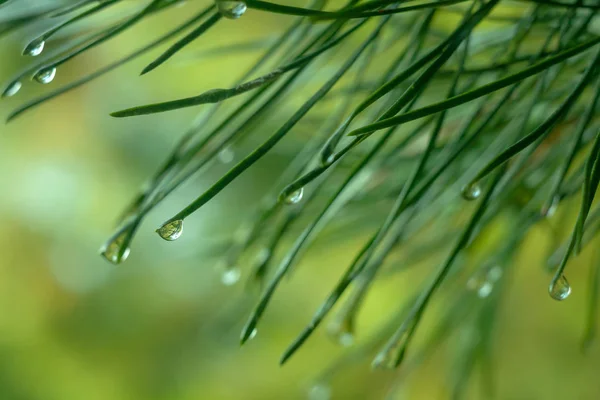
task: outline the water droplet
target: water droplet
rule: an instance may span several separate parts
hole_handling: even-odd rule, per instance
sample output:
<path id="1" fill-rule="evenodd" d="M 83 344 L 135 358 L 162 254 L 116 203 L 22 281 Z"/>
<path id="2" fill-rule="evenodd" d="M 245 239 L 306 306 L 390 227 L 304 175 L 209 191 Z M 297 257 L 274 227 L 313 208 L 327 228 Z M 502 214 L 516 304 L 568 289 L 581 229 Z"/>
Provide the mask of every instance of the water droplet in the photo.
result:
<path id="1" fill-rule="evenodd" d="M 231 163 L 234 159 L 235 154 L 233 150 L 229 147 L 225 147 L 218 153 L 217 157 L 220 162 L 224 164 L 226 164 Z"/>
<path id="2" fill-rule="evenodd" d="M 21 82 L 19 81 L 14 81 L 7 86 L 2 95 L 2 97 L 9 97 L 13 96 L 17 93 L 18 93 L 22 86 Z"/>
<path id="3" fill-rule="evenodd" d="M 162 239 L 169 241 L 173 241 L 179 238 L 183 232 L 183 220 L 175 220 L 165 224 L 158 229 L 156 231 Z"/>
<path id="4" fill-rule="evenodd" d="M 493 289 L 493 285 L 491 282 L 485 281 L 479 288 L 477 292 L 477 294 L 480 298 L 484 298 L 488 297 L 491 293 Z"/>
<path id="5" fill-rule="evenodd" d="M 247 7 L 245 3 L 241 1 L 234 1 L 216 0 L 217 7 L 222 16 L 229 19 L 237 19 L 241 17 L 246 11 Z"/>
<path id="6" fill-rule="evenodd" d="M 127 259 L 130 253 L 130 247 L 123 249 L 124 243 L 127 236 L 128 232 L 124 232 L 109 243 L 106 244 L 101 248 L 100 253 L 106 260 L 114 264 L 119 264 Z"/>
<path id="7" fill-rule="evenodd" d="M 257 329 L 255 327 L 251 332 L 249 336 L 248 335 L 248 340 L 254 339 L 256 337 L 257 333 Z"/>
<path id="8" fill-rule="evenodd" d="M 51 83 L 54 79 L 56 74 L 57 69 L 54 67 L 50 67 L 48 68 L 44 68 L 40 70 L 34 75 L 33 79 L 39 83 L 43 84 L 47 84 Z"/>
<path id="9" fill-rule="evenodd" d="M 312 386 L 309 391 L 308 396 L 308 400 L 327 400 L 331 399 L 332 392 L 330 386 L 323 383 L 319 383 Z"/>
<path id="10" fill-rule="evenodd" d="M 299 203 L 302 199 L 303 198 L 303 194 L 304 188 L 299 188 L 301 189 L 296 190 L 286 197 L 285 202 L 288 204 L 295 204 Z"/>
<path id="11" fill-rule="evenodd" d="M 554 196 L 550 204 L 546 206 L 542 209 L 542 216 L 547 217 L 551 217 L 555 214 L 559 204 L 560 200 L 558 196 Z"/>
<path id="12" fill-rule="evenodd" d="M 479 185 L 475 183 L 471 183 L 464 186 L 461 191 L 462 196 L 465 200 L 469 200 L 469 201 L 477 199 L 481 194 L 481 189 Z"/>
<path id="13" fill-rule="evenodd" d="M 502 269 L 500 266 L 496 265 L 491 268 L 490 269 L 487 274 L 487 279 L 492 282 L 496 282 L 502 277 L 503 273 Z"/>
<path id="14" fill-rule="evenodd" d="M 44 49 L 45 45 L 45 41 L 39 38 L 37 38 L 30 42 L 25 48 L 23 52 L 23 55 L 33 56 L 37 56 L 41 54 Z"/>
<path id="15" fill-rule="evenodd" d="M 351 316 L 346 316 L 344 317 L 340 317 L 332 322 L 328 327 L 328 334 L 341 345 L 345 347 L 351 347 L 354 343 L 353 324 L 353 320 Z"/>
<path id="16" fill-rule="evenodd" d="M 321 158 L 323 159 L 321 160 L 323 165 L 327 166 L 331 164 L 335 161 L 335 156 L 334 154 L 330 154 L 325 157 Z"/>
<path id="17" fill-rule="evenodd" d="M 241 274 L 240 270 L 236 267 L 231 267 L 233 268 L 229 268 L 223 272 L 221 279 L 222 283 L 227 286 L 231 286 L 238 282 L 240 278 Z"/>
<path id="18" fill-rule="evenodd" d="M 556 282 L 552 282 L 549 287 L 549 293 L 552 298 L 556 300 L 561 301 L 567 298 L 571 293 L 571 288 L 565 276 L 563 274 Z"/>

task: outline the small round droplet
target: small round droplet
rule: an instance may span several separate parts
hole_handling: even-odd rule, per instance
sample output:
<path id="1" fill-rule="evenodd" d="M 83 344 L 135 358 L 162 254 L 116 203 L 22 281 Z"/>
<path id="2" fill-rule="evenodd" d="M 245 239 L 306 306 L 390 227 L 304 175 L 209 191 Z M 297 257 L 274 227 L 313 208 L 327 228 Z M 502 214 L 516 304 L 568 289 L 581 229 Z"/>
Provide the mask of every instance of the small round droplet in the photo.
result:
<path id="1" fill-rule="evenodd" d="M 39 38 L 30 42 L 25 48 L 23 52 L 23 55 L 33 56 L 37 56 L 41 54 L 44 49 L 45 45 L 45 41 Z"/>
<path id="2" fill-rule="evenodd" d="M 54 67 L 48 67 L 50 68 L 45 68 L 38 71 L 34 76 L 34 80 L 42 84 L 47 84 L 51 83 L 54 79 L 56 74 L 57 69 Z"/>
<path id="3" fill-rule="evenodd" d="M 219 152 L 217 156 L 219 161 L 224 164 L 228 164 L 232 162 L 234 159 L 235 154 L 233 150 L 229 147 L 225 147 Z"/>
<path id="4" fill-rule="evenodd" d="M 113 240 L 105 245 L 101 248 L 100 253 L 106 260 L 114 264 L 119 264 L 127 259 L 130 253 L 130 248 L 128 247 L 123 250 L 122 249 L 127 235 L 127 231 L 118 236 Z"/>
<path id="5" fill-rule="evenodd" d="M 179 238 L 183 232 L 183 220 L 174 220 L 163 225 L 156 231 L 162 239 L 169 241 L 173 241 Z"/>
<path id="6" fill-rule="evenodd" d="M 17 93 L 18 93 L 22 86 L 22 85 L 20 81 L 15 81 L 13 82 L 7 86 L 2 95 L 2 97 L 9 97 L 13 96 Z"/>
<path id="7" fill-rule="evenodd" d="M 303 192 L 304 190 L 305 189 L 301 188 L 293 192 L 288 196 L 286 197 L 285 202 L 288 204 L 295 204 L 299 203 L 302 200 L 303 196 Z"/>
<path id="8" fill-rule="evenodd" d="M 322 383 L 318 383 L 311 387 L 308 394 L 308 400 L 327 400 L 331 399 L 332 393 L 330 386 L 326 384 Z"/>
<path id="9" fill-rule="evenodd" d="M 234 268 L 230 268 L 223 272 L 221 279 L 222 283 L 227 286 L 231 286 L 238 282 L 240 278 L 241 274 L 240 270 L 236 267 L 232 267 Z"/>
<path id="10" fill-rule="evenodd" d="M 217 7 L 222 16 L 229 19 L 237 19 L 241 17 L 247 10 L 247 6 L 244 2 L 240 1 L 234 1 L 216 0 Z"/>
<path id="11" fill-rule="evenodd" d="M 565 276 L 563 274 L 557 281 L 550 284 L 549 289 L 549 293 L 552 298 L 558 301 L 561 301 L 567 298 L 571 293 L 571 288 Z"/>
<path id="12" fill-rule="evenodd" d="M 481 194 L 481 188 L 476 184 L 471 183 L 473 184 L 468 184 L 463 187 L 461 191 L 462 196 L 465 200 L 469 200 L 469 201 L 477 199 Z"/>

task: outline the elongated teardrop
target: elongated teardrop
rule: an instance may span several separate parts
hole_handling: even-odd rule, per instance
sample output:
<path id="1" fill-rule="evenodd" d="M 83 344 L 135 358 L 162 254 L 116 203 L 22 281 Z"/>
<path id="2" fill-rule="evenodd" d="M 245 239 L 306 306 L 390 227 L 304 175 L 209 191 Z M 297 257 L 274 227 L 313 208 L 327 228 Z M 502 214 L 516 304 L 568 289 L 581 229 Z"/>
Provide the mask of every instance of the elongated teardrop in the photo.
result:
<path id="1" fill-rule="evenodd" d="M 51 83 L 54 79 L 56 74 L 57 69 L 54 67 L 48 67 L 50 68 L 45 68 L 38 71 L 33 77 L 36 82 L 43 84 L 47 84 Z"/>
<path id="2" fill-rule="evenodd" d="M 571 293 L 571 288 L 565 276 L 563 274 L 557 281 L 550 284 L 549 289 L 549 293 L 552 298 L 558 301 L 565 300 Z"/>
<path id="3" fill-rule="evenodd" d="M 178 239 L 182 235 L 183 231 L 183 220 L 174 220 L 163 225 L 156 231 L 162 239 L 169 241 L 173 241 Z"/>
<path id="4" fill-rule="evenodd" d="M 41 54 L 43 52 L 45 45 L 45 41 L 39 38 L 32 40 L 28 45 L 27 45 L 23 51 L 23 55 L 33 56 L 37 56 Z"/>
<path id="5" fill-rule="evenodd" d="M 106 260 L 114 264 L 119 264 L 127 259 L 130 253 L 130 247 L 123 248 L 127 235 L 127 231 L 118 236 L 110 242 L 106 244 L 101 248 L 100 253 Z"/>
<path id="6" fill-rule="evenodd" d="M 301 188 L 293 192 L 288 196 L 286 197 L 285 202 L 287 204 L 296 204 L 300 202 L 302 200 L 303 196 L 304 189 L 302 188 Z"/>
<path id="7" fill-rule="evenodd" d="M 2 97 L 11 97 L 18 93 L 22 86 L 21 82 L 19 81 L 14 81 L 8 85 L 2 94 Z"/>

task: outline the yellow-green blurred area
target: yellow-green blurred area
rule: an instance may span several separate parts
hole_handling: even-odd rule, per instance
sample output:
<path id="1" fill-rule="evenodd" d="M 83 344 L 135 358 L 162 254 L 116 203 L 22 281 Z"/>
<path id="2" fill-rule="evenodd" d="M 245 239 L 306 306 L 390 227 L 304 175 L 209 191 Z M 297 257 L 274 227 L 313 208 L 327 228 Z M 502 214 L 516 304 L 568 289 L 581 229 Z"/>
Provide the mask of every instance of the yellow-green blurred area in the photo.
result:
<path id="1" fill-rule="evenodd" d="M 330 339 L 324 324 L 283 368 L 278 365 L 281 353 L 308 322 L 366 238 L 356 234 L 325 242 L 315 241 L 275 295 L 253 339 L 240 348 L 239 333 L 261 290 L 245 280 L 249 271 L 241 264 L 242 277 L 236 285 L 222 285 L 219 261 L 238 225 L 249 215 L 302 142 L 314 131 L 314 124 L 329 110 L 316 108 L 277 148 L 186 221 L 185 233 L 177 242 L 162 242 L 153 229 L 190 202 L 231 167 L 231 163 L 216 163 L 191 179 L 148 216 L 135 239 L 128 261 L 113 267 L 98 255 L 99 247 L 113 231 L 118 216 L 147 178 L 156 170 L 201 108 L 126 119 L 111 119 L 109 112 L 137 105 L 190 96 L 212 88 L 229 87 L 294 18 L 250 10 L 240 20 L 225 20 L 152 73 L 139 77 L 139 73 L 165 46 L 0 127 L 0 340 L 0 400 L 84 400 L 301 399 L 384 399 L 439 399 L 448 399 L 457 366 L 456 349 L 461 340 L 475 340 L 455 320 L 455 329 L 421 361 L 421 348 L 453 295 L 466 290 L 464 279 L 452 278 L 435 299 L 402 366 L 394 371 L 372 370 L 370 364 L 380 347 L 361 349 L 384 324 L 400 325 L 397 311 L 418 290 L 447 254 L 451 241 L 417 263 L 410 271 L 384 274 L 371 291 L 359 316 L 354 342 L 347 348 Z M 491 368 L 495 399 L 600 399 L 600 345 L 593 343 L 586 355 L 579 350 L 588 306 L 589 276 L 598 242 L 592 244 L 569 264 L 567 274 L 574 292 L 564 303 L 551 300 L 546 290 L 551 277 L 545 267 L 547 258 L 570 233 L 579 203 L 578 195 L 529 232 L 510 270 L 494 329 Z M 62 65 L 49 88 L 26 81 L 19 95 L 0 101 L 0 119 L 21 102 L 71 81 L 114 60 L 164 32 L 207 4 L 190 0 L 181 6 L 149 18 L 117 38 Z M 36 60 L 19 55 L 24 45 L 46 26 L 30 26 L 0 40 L 0 78 L 3 83 Z M 476 264 L 485 250 L 513 234 L 512 214 L 506 214 L 463 257 L 460 262 Z M 307 96 L 287 100 L 261 127 L 265 135 L 276 130 Z M 476 366 L 466 394 L 469 399 L 486 399 L 482 374 Z M 233 148 L 235 161 L 249 153 L 265 136 L 248 138 Z M 113 17 L 130 13 L 144 2 L 130 0 L 105 14 Z M 304 76 L 298 92 L 311 94 L 320 84 Z M 71 33 L 104 25 L 104 16 L 74 27 Z M 447 11 L 435 21 L 438 26 L 457 23 L 459 16 Z M 526 6 L 510 3 L 498 13 L 520 13 Z M 375 210 L 371 230 L 383 221 L 387 209 Z M 323 372 L 341 357 L 346 357 L 319 386 Z M 337 64 L 319 64 L 319 74 L 333 74 Z M 224 46 L 246 43 L 235 51 L 219 52 Z M 402 262 L 401 255 L 389 259 L 389 269 Z M 415 240 L 402 248 L 409 251 Z"/>

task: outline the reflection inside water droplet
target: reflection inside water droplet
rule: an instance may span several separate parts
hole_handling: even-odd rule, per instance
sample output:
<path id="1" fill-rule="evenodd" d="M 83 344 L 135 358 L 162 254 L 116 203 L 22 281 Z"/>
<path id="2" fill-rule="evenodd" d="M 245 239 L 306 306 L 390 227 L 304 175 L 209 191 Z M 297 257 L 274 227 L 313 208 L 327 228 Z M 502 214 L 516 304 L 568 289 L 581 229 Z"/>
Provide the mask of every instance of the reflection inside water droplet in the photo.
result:
<path id="1" fill-rule="evenodd" d="M 571 293 L 571 288 L 565 276 L 563 274 L 556 282 L 552 282 L 549 287 L 549 293 L 552 298 L 556 300 L 561 301 L 567 298 Z"/>
<path id="2" fill-rule="evenodd" d="M 299 203 L 302 200 L 303 196 L 303 192 L 304 190 L 305 189 L 301 188 L 291 193 L 285 200 L 286 204 L 295 204 Z"/>
<path id="3" fill-rule="evenodd" d="M 222 16 L 229 19 L 237 19 L 241 17 L 246 11 L 247 7 L 245 3 L 241 1 L 230 1 L 216 0 L 217 7 Z"/>
<path id="4" fill-rule="evenodd" d="M 2 95 L 4 97 L 9 97 L 13 96 L 17 93 L 18 93 L 22 86 L 21 82 L 19 81 L 15 81 L 8 85 L 4 91 Z"/>
<path id="5" fill-rule="evenodd" d="M 33 56 L 37 56 L 41 54 L 44 49 L 45 45 L 45 41 L 40 39 L 35 39 L 26 46 L 23 52 L 23 55 Z"/>
<path id="6" fill-rule="evenodd" d="M 157 232 L 161 238 L 168 241 L 172 241 L 176 240 L 180 237 L 183 232 L 183 220 L 175 220 L 165 224 L 158 229 L 157 228 Z"/>
<path id="7" fill-rule="evenodd" d="M 113 240 L 109 243 L 105 244 L 103 248 L 100 250 L 100 254 L 108 261 L 114 264 L 118 264 L 126 260 L 130 253 L 130 247 L 123 248 L 125 241 L 127 237 L 127 231 L 118 236 Z"/>
<path id="8" fill-rule="evenodd" d="M 55 67 L 51 67 L 49 68 L 45 68 L 38 71 L 34 76 L 34 80 L 42 84 L 47 84 L 51 83 L 54 79 L 56 74 L 57 69 Z"/>

